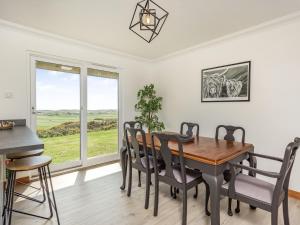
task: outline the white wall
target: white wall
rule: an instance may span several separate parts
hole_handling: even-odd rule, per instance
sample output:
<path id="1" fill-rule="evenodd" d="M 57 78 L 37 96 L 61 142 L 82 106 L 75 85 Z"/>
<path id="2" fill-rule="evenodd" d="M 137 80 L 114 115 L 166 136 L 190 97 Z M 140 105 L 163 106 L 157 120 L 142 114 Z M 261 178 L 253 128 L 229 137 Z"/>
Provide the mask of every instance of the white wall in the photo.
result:
<path id="1" fill-rule="evenodd" d="M 149 72 L 147 62 L 141 59 L 137 59 L 124 55 L 111 53 L 107 51 L 85 46 L 72 41 L 66 40 L 21 29 L 17 29 L 2 22 L 0 25 L 0 112 L 0 119 L 19 118 L 30 119 L 30 108 L 29 104 L 30 98 L 30 79 L 28 51 L 35 51 L 45 54 L 97 63 L 121 68 L 120 73 L 121 86 L 120 91 L 122 105 L 123 119 L 128 120 L 133 119 L 135 114 L 134 110 L 134 104 L 136 100 L 136 93 L 138 88 L 142 87 L 147 80 Z M 4 98 L 5 92 L 13 92 L 13 99 L 8 99 Z"/>
<path id="2" fill-rule="evenodd" d="M 219 124 L 229 124 L 243 126 L 246 130 L 246 141 L 254 144 L 256 152 L 283 157 L 285 145 L 296 136 L 300 136 L 300 69 L 300 18 L 292 21 L 286 22 L 238 36 L 230 39 L 213 44 L 154 63 L 153 78 L 159 93 L 163 98 L 163 109 L 161 116 L 168 130 L 178 130 L 181 121 L 194 121 L 199 123 L 201 135 L 214 137 L 215 127 Z M 201 103 L 201 69 L 245 61 L 252 60 L 251 85 L 251 102 L 219 103 Z M 294 167 L 290 188 L 300 191 L 300 151 Z M 261 161 L 259 167 L 272 170 L 279 168 L 274 163 Z"/>

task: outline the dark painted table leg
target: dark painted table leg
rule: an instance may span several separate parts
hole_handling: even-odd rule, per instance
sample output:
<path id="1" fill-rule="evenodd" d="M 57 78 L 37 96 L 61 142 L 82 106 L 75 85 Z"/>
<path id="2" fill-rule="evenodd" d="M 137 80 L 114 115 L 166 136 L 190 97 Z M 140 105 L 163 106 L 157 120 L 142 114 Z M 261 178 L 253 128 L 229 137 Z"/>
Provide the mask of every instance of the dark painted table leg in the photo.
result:
<path id="1" fill-rule="evenodd" d="M 223 174 L 217 175 L 218 176 L 207 174 L 203 174 L 203 177 L 208 184 L 210 189 L 210 196 L 211 202 L 210 200 L 211 206 L 211 225 L 220 225 L 220 198 L 221 186 L 223 182 Z"/>
<path id="2" fill-rule="evenodd" d="M 122 184 L 120 188 L 121 190 L 125 190 L 126 186 L 126 182 L 127 168 L 127 162 L 128 164 L 127 155 L 127 151 L 126 147 L 122 147 L 120 150 L 120 159 L 121 163 L 122 175 L 123 179 Z"/>

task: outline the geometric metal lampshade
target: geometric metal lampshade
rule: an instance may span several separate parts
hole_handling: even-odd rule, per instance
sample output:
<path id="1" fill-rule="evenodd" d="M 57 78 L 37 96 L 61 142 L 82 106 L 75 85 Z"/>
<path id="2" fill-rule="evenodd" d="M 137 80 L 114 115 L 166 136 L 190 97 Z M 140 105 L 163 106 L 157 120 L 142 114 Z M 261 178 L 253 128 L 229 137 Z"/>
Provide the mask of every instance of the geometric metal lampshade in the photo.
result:
<path id="1" fill-rule="evenodd" d="M 149 43 L 157 37 L 161 30 L 167 18 L 169 13 L 161 7 L 151 0 L 144 0 L 137 3 L 129 28 L 132 31 L 140 37 Z"/>

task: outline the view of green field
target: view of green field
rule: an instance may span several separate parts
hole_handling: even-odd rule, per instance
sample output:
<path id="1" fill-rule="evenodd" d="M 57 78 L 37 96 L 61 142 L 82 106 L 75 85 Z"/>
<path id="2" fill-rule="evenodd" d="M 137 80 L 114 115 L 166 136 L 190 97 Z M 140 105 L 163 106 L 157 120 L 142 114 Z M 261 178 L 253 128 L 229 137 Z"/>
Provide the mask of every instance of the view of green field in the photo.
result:
<path id="1" fill-rule="evenodd" d="M 45 144 L 45 153 L 53 157 L 53 161 L 55 164 L 71 161 L 80 159 L 80 127 L 79 120 L 80 116 L 79 112 L 70 110 L 66 111 L 62 110 L 44 110 L 38 112 L 37 119 L 37 131 L 39 136 Z M 88 112 L 88 158 L 100 155 L 104 155 L 114 153 L 117 151 L 118 143 L 117 116 L 117 111 L 113 110 L 96 110 Z"/>

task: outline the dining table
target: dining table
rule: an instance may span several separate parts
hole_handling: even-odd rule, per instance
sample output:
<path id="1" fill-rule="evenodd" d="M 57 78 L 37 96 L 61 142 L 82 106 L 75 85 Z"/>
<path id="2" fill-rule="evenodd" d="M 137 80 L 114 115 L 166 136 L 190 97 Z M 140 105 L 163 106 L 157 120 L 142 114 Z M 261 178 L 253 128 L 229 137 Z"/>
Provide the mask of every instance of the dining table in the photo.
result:
<path id="1" fill-rule="evenodd" d="M 220 225 L 220 209 L 221 187 L 224 182 L 223 172 L 229 168 L 229 163 L 238 163 L 244 160 L 248 160 L 251 167 L 254 167 L 254 160 L 249 153 L 254 151 L 254 145 L 249 143 L 245 143 L 234 141 L 221 140 L 209 137 L 195 136 L 192 141 L 183 144 L 183 153 L 186 165 L 190 168 L 197 169 L 202 172 L 202 176 L 208 184 L 210 189 L 210 193 L 211 225 Z M 175 157 L 179 155 L 178 144 L 171 140 L 168 145 L 170 150 Z M 146 144 L 149 149 L 152 149 L 151 138 L 151 134 L 146 132 Z M 159 151 L 160 143 L 158 139 L 154 137 L 154 148 Z M 137 134 L 137 139 L 140 145 L 142 145 L 142 136 Z M 125 154 L 123 154 L 121 160 L 123 164 L 126 163 Z M 123 179 L 126 179 L 126 171 L 123 171 Z"/>
<path id="2" fill-rule="evenodd" d="M 10 153 L 14 153 L 34 150 L 43 149 L 44 145 L 35 132 L 32 131 L 26 124 L 26 119 L 17 119 L 15 120 L 9 120 L 14 122 L 15 126 L 11 129 L 4 130 L 0 130 L 0 211 L 2 214 L 3 207 L 2 202 L 3 204 L 3 184 L 6 179 L 5 173 L 6 169 L 5 168 L 5 163 L 6 155 Z M 0 224 L 3 225 L 2 217 L 0 217 Z"/>

